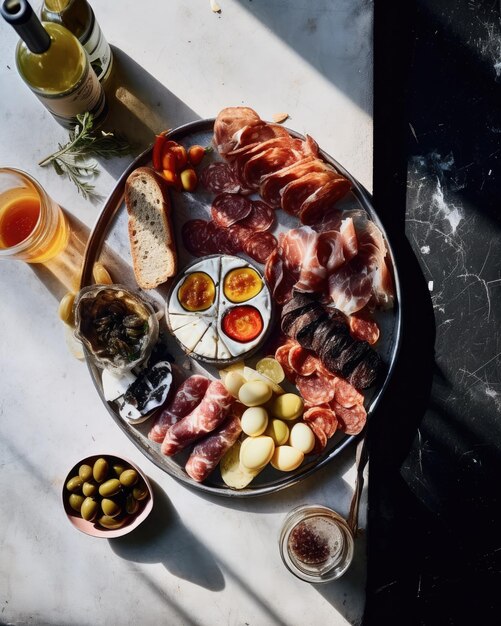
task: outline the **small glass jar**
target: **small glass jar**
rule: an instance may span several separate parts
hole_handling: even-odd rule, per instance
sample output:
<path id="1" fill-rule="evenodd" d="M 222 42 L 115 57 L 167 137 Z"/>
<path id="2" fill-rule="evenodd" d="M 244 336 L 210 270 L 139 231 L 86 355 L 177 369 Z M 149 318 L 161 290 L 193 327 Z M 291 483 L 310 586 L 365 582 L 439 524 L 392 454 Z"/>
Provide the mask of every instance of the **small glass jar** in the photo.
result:
<path id="1" fill-rule="evenodd" d="M 285 520 L 279 536 L 279 546 L 281 558 L 289 571 L 302 580 L 313 583 L 324 583 L 338 579 L 344 574 L 352 562 L 354 549 L 354 542 L 352 533 L 345 519 L 331 509 L 318 505 L 301 505 L 290 512 Z"/>
<path id="2" fill-rule="evenodd" d="M 23 171 L 11 168 L 0 168 L 0 259 L 21 260 L 30 263 L 42 263 L 54 257 L 64 249 L 68 242 L 70 229 L 66 218 L 62 210 L 48 195 L 36 180 Z"/>

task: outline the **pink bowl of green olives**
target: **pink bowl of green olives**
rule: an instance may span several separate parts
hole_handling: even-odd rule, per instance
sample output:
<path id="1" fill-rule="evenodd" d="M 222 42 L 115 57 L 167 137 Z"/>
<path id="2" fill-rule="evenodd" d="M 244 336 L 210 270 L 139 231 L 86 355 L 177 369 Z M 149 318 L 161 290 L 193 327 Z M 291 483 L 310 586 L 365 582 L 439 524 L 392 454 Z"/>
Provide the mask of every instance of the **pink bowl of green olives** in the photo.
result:
<path id="1" fill-rule="evenodd" d="M 110 454 L 89 456 L 75 464 L 64 481 L 62 496 L 65 512 L 72 525 L 83 533 L 96 537 L 114 538 L 128 534 L 146 519 L 153 507 L 153 491 L 147 477 L 143 473 L 132 461 Z"/>

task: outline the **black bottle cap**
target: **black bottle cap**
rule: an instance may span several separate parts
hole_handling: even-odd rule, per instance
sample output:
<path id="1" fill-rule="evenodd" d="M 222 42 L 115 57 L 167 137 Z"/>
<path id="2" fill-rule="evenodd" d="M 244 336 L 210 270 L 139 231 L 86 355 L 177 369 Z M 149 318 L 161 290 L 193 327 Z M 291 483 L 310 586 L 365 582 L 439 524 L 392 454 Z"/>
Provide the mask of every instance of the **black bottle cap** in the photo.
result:
<path id="1" fill-rule="evenodd" d="M 0 7 L 0 13 L 5 20 L 10 23 L 32 52 L 40 54 L 46 51 L 51 46 L 51 41 L 49 35 L 33 11 L 29 3 L 25 0 L 2 0 Z"/>

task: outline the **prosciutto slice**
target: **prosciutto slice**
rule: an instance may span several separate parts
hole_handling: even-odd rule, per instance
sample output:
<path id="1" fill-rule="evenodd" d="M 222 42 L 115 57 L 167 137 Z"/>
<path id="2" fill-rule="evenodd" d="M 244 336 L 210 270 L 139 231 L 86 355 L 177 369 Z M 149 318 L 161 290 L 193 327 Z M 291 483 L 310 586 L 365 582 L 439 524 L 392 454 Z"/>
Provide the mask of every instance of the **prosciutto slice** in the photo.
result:
<path id="1" fill-rule="evenodd" d="M 219 462 L 228 449 L 235 443 L 242 431 L 240 420 L 236 414 L 228 417 L 221 427 L 216 431 L 198 443 L 194 448 L 185 466 L 186 471 L 191 478 L 198 482 L 204 481 L 217 466 Z"/>
<path id="2" fill-rule="evenodd" d="M 189 413 L 199 404 L 206 392 L 210 382 L 205 376 L 197 375 L 193 375 L 184 381 L 177 390 L 172 400 L 167 407 L 162 410 L 148 434 L 148 438 L 153 441 L 158 443 L 162 443 L 165 437 L 167 429 Z"/>
<path id="3" fill-rule="evenodd" d="M 169 428 L 162 443 L 161 452 L 168 456 L 172 456 L 190 444 L 216 429 L 224 420 L 228 414 L 234 400 L 220 381 L 211 381 L 201 402 L 188 414 Z"/>
<path id="4" fill-rule="evenodd" d="M 302 157 L 303 142 L 298 139 L 292 139 L 283 137 L 274 141 L 275 145 L 259 152 L 247 160 L 243 168 L 241 176 L 241 182 L 246 188 L 253 189 L 258 189 L 260 182 L 263 177 L 281 169 L 295 162 Z"/>
<path id="5" fill-rule="evenodd" d="M 214 128 L 214 136 L 213 140 L 216 148 L 223 158 L 229 152 L 234 149 L 238 139 L 235 135 L 245 127 L 252 127 L 262 122 L 259 116 L 253 109 L 246 107 L 227 107 L 220 111 L 215 121 Z"/>
<path id="6" fill-rule="evenodd" d="M 351 315 L 365 307 L 368 303 L 385 308 L 391 307 L 393 303 L 393 285 L 390 272 L 386 262 L 386 247 L 381 232 L 374 223 L 363 216 L 358 216 L 356 227 L 358 246 L 358 253 L 351 260 L 329 276 L 328 283 L 329 295 L 335 307 L 347 315 Z"/>
<path id="7" fill-rule="evenodd" d="M 318 257 L 318 245 L 319 235 L 313 230 L 307 227 L 303 227 L 298 229 L 293 229 L 289 231 L 281 238 L 280 245 L 285 266 L 290 271 L 297 276 L 297 281 L 294 286 L 296 290 L 308 292 L 322 291 L 324 289 L 327 276 L 327 271 L 326 266 L 322 265 Z"/>
<path id="8" fill-rule="evenodd" d="M 281 196 L 281 208 L 286 212 L 292 215 L 299 216 L 303 203 L 314 194 L 319 192 L 323 187 L 332 181 L 338 179 L 338 176 L 333 169 L 326 169 L 322 171 L 312 171 L 308 172 L 296 180 L 289 183 L 282 189 Z"/>
<path id="9" fill-rule="evenodd" d="M 271 124 L 261 121 L 257 124 L 253 124 L 242 128 L 234 135 L 233 140 L 234 148 L 226 154 L 222 156 L 231 162 L 238 157 L 244 154 L 255 147 L 258 147 L 271 140 L 277 138 L 286 138 L 291 139 L 289 133 L 282 127 L 276 124 Z"/>

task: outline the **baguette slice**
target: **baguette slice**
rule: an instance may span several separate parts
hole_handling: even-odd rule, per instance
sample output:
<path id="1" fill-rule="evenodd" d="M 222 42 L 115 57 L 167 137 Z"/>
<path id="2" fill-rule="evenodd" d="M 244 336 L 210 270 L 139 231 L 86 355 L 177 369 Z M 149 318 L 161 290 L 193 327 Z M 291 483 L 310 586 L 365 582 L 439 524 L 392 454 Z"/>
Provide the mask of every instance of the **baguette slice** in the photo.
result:
<path id="1" fill-rule="evenodd" d="M 130 174 L 125 184 L 125 201 L 128 213 L 128 227 L 134 273 L 139 286 L 144 289 L 151 289 L 166 281 L 170 277 L 174 276 L 177 268 L 176 247 L 170 218 L 171 208 L 168 192 L 164 181 L 153 169 L 146 167 L 140 167 Z"/>

